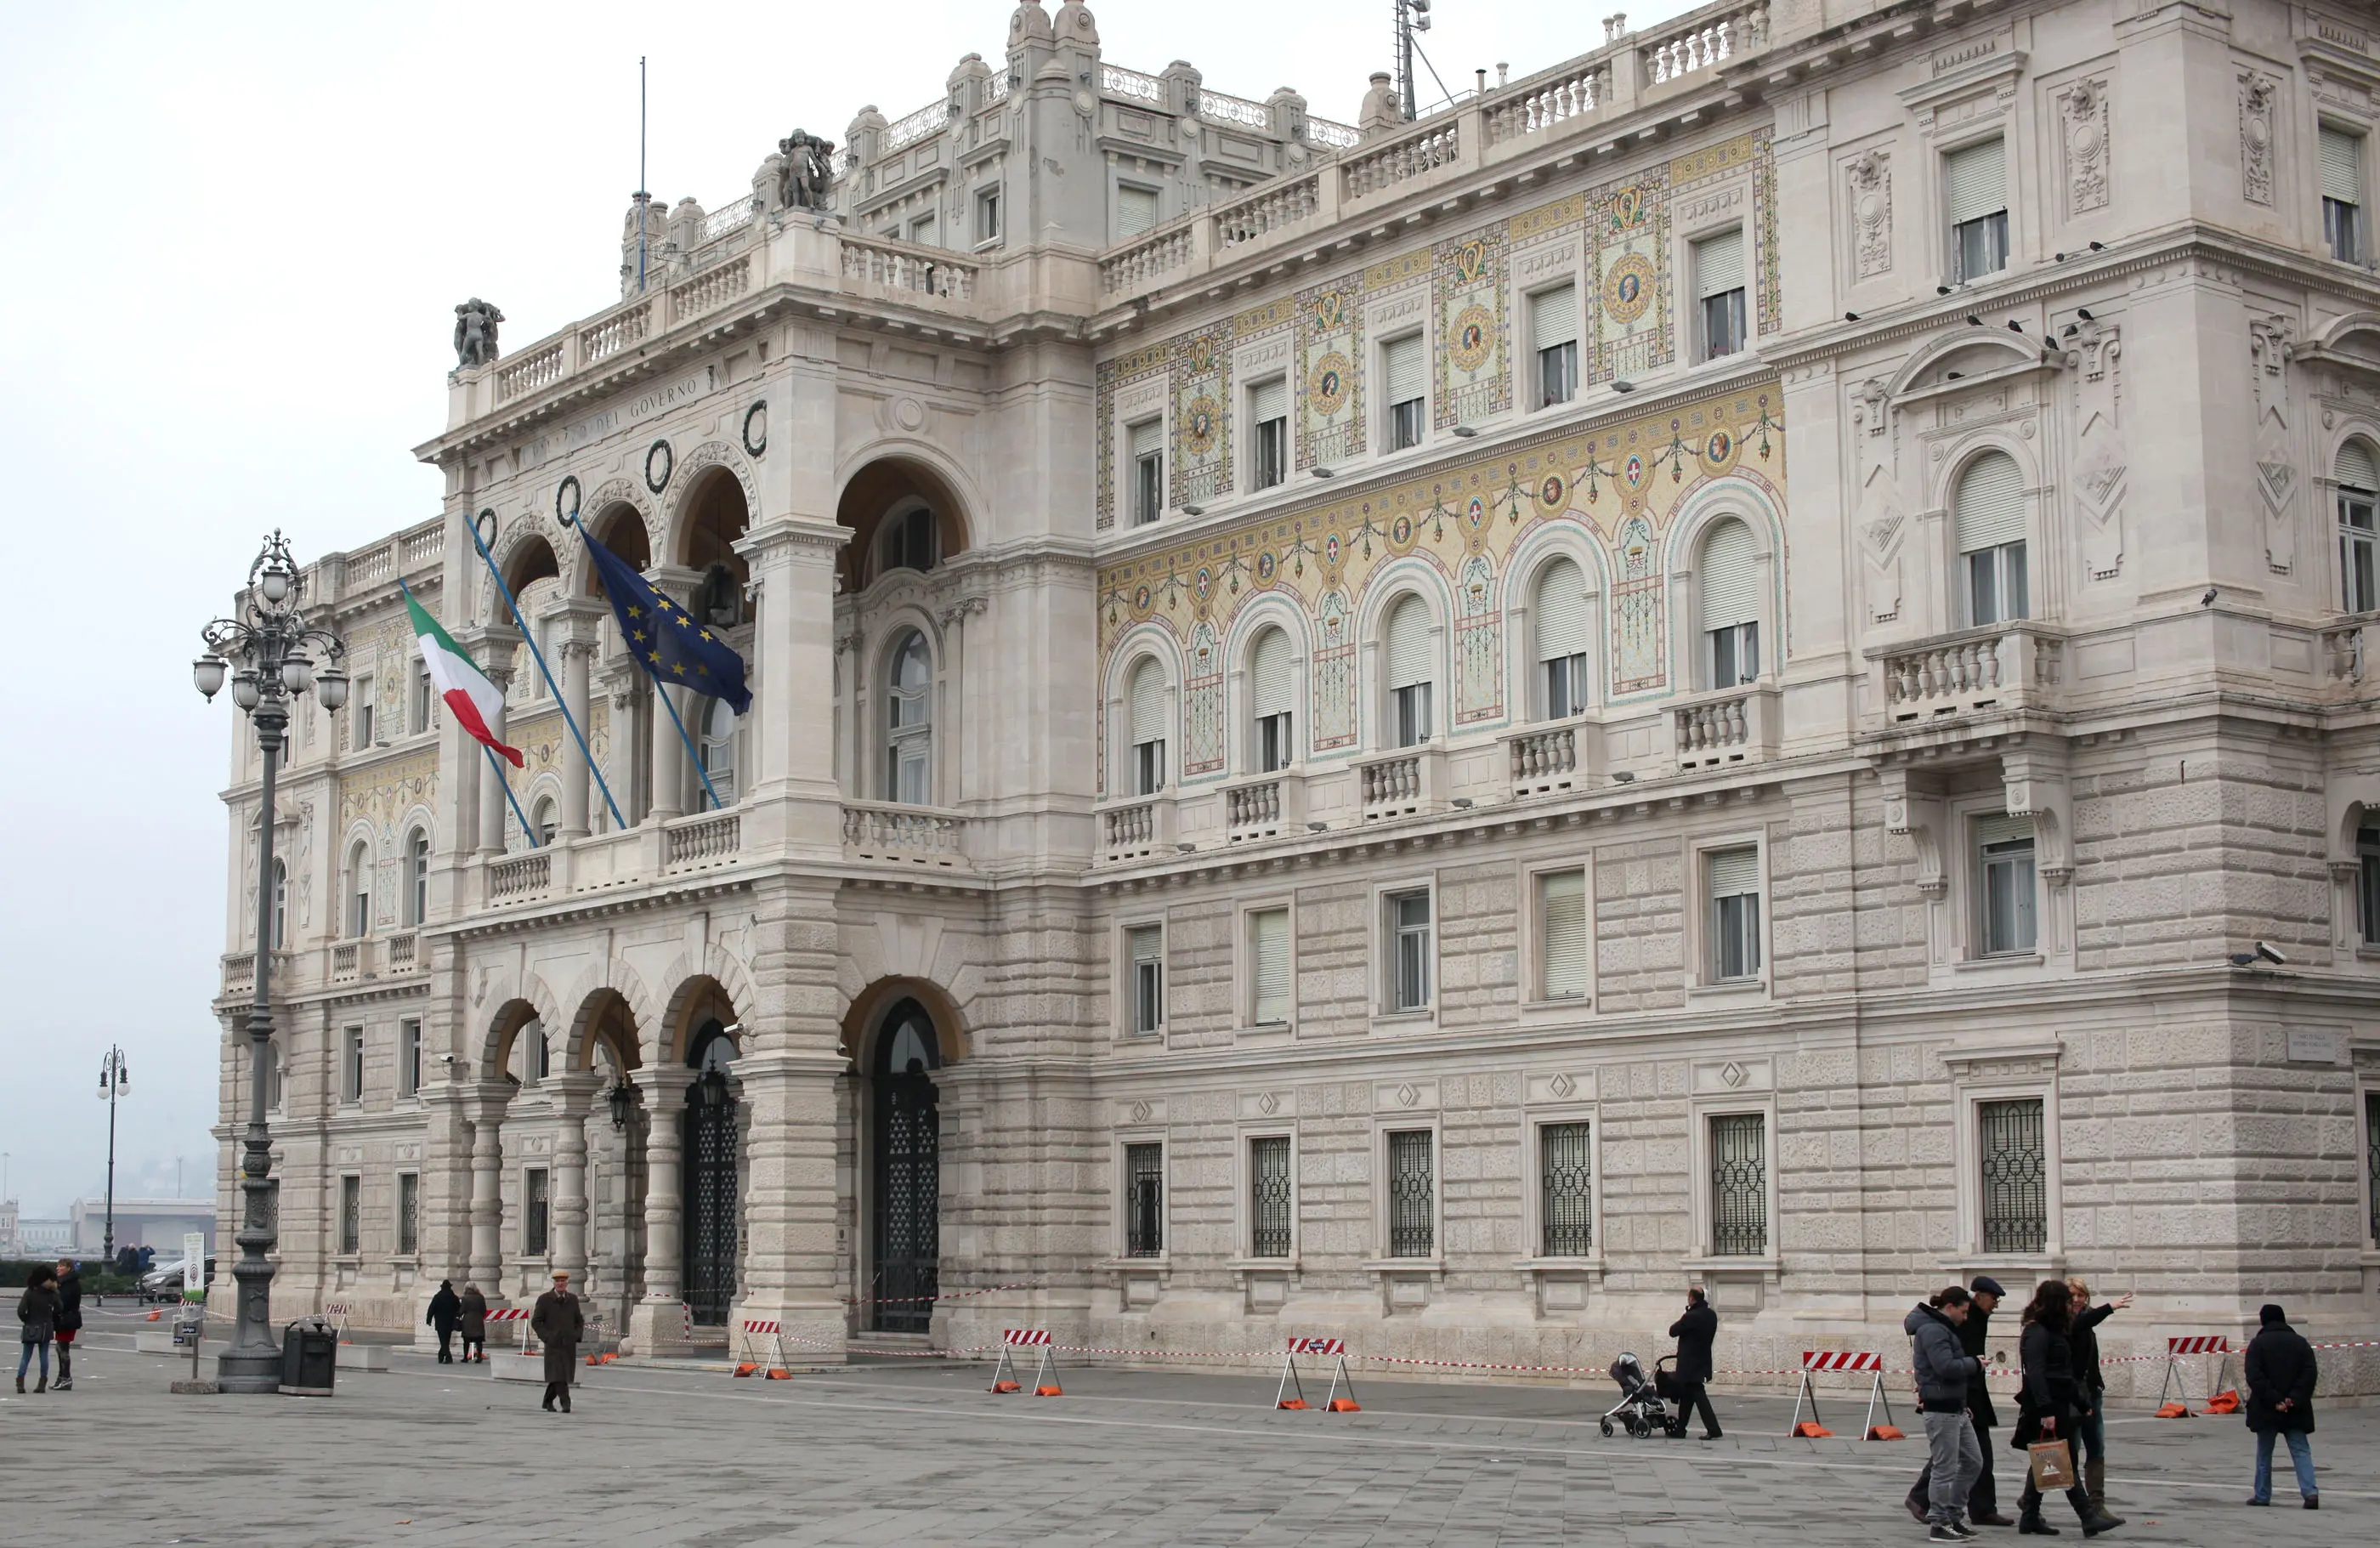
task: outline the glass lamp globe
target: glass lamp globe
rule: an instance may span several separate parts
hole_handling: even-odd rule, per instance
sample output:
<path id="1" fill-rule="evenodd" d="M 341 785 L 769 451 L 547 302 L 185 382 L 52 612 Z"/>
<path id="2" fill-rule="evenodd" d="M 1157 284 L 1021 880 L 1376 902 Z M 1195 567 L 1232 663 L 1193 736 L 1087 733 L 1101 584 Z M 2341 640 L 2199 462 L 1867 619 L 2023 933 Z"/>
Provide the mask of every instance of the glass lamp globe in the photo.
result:
<path id="1" fill-rule="evenodd" d="M 315 676 L 313 684 L 316 696 L 325 710 L 334 713 L 343 708 L 347 700 L 349 684 L 346 674 L 334 663 Z"/>
<path id="2" fill-rule="evenodd" d="M 240 710 L 252 712 L 259 704 L 262 697 L 260 680 L 255 671 L 244 668 L 232 676 L 232 695 L 234 702 Z"/>
<path id="3" fill-rule="evenodd" d="M 312 663 L 302 652 L 292 651 L 285 659 L 282 665 L 281 677 L 284 688 L 293 695 L 305 693 L 313 683 Z"/>
<path id="4" fill-rule="evenodd" d="M 290 593 L 293 578 L 285 564 L 276 561 L 267 565 L 259 575 L 258 590 L 264 602 L 270 605 L 278 606 L 286 601 Z"/>
<path id="5" fill-rule="evenodd" d="M 198 690 L 210 701 L 224 685 L 227 670 L 226 664 L 221 657 L 208 652 L 193 662 L 193 678 Z"/>

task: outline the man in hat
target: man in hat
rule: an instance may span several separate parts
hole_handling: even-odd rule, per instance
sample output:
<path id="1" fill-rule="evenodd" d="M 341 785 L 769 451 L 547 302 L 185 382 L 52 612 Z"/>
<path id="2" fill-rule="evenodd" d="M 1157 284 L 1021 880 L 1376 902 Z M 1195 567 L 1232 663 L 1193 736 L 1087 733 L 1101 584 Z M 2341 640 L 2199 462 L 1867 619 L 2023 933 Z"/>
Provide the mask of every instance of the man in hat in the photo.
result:
<path id="1" fill-rule="evenodd" d="M 552 1287 L 539 1298 L 530 1316 L 530 1329 L 542 1344 L 546 1384 L 542 1408 L 552 1412 L 558 1400 L 562 1413 L 571 1412 L 570 1389 L 577 1361 L 577 1345 L 585 1327 L 580 1301 L 569 1289 L 569 1274 L 558 1270 L 552 1274 Z"/>
<path id="2" fill-rule="evenodd" d="M 1986 1275 L 1977 1275 L 1970 1285 L 1971 1299 L 1966 1318 L 1957 1330 L 1963 1352 L 1975 1359 L 1974 1373 L 1969 1380 L 1967 1401 L 1969 1419 L 1975 1432 L 1983 1461 L 1968 1498 L 1968 1521 L 1975 1526 L 2010 1527 L 2016 1523 L 1998 1511 L 1990 1432 L 1998 1421 L 1985 1380 L 1989 1317 L 2004 1294 L 1998 1282 Z M 1930 1460 L 1903 1502 L 1914 1519 L 1925 1523 L 1929 1514 L 1932 1470 Z"/>

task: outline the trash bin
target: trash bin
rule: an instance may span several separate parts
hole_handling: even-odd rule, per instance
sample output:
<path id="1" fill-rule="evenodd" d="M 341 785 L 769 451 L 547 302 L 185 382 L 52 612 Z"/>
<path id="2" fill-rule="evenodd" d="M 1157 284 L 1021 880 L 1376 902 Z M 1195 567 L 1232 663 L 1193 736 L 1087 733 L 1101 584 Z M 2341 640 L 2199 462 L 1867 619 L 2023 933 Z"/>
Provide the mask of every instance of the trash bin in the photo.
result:
<path id="1" fill-rule="evenodd" d="M 333 1396 L 337 1345 L 335 1328 L 320 1317 L 307 1317 L 290 1323 L 285 1330 L 281 1392 L 295 1396 Z"/>

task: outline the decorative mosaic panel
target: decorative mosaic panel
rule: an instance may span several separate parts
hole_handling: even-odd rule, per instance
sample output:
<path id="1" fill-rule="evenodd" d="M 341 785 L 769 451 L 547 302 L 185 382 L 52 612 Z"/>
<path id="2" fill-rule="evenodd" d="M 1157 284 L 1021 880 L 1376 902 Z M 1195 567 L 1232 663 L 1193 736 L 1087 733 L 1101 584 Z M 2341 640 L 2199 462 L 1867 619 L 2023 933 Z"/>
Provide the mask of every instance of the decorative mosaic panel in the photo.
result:
<path id="1" fill-rule="evenodd" d="M 1760 130 L 1676 158 L 1668 166 L 1669 193 L 1672 208 L 1688 201 L 1701 185 L 1720 184 L 1749 170 L 1750 214 L 1744 225 L 1747 250 L 1746 276 L 1751 288 L 1755 332 L 1765 335 L 1781 330 L 1781 294 L 1776 229 L 1776 185 L 1769 131 Z"/>
<path id="2" fill-rule="evenodd" d="M 1439 244 L 1433 250 L 1433 283 L 1436 384 L 1434 423 L 1439 430 L 1503 411 L 1511 403 L 1505 276 L 1507 239 L 1500 225 L 1470 237 Z"/>
<path id="3" fill-rule="evenodd" d="M 1115 525 L 1117 487 L 1114 407 L 1117 391 L 1168 369 L 1173 340 L 1158 341 L 1098 364 L 1095 372 L 1096 502 L 1095 525 L 1101 530 Z"/>
<path id="4" fill-rule="evenodd" d="M 1669 213 L 1663 173 L 1655 171 L 1598 194 L 1591 219 L 1596 244 L 1592 380 L 1643 373 L 1669 362 L 1674 354 L 1669 274 Z"/>
<path id="5" fill-rule="evenodd" d="M 1172 506 L 1215 500 L 1232 487 L 1230 438 L 1225 432 L 1231 399 L 1230 361 L 1232 325 L 1227 321 L 1209 329 L 1174 339 L 1172 355 Z"/>
<path id="6" fill-rule="evenodd" d="M 1437 567 L 1456 587 L 1458 680 L 1451 687 L 1458 724 L 1488 725 L 1510 713 L 1502 683 L 1500 579 L 1515 544 L 1542 525 L 1568 522 L 1601 548 L 1614 580 L 1607 672 L 1611 698 L 1667 690 L 1666 542 L 1678 510 L 1715 479 L 1739 478 L 1780 513 L 1785 503 L 1781 392 L 1771 383 L 1689 401 L 1663 413 L 1621 416 L 1541 436 L 1502 452 L 1449 460 L 1427 471 L 1216 532 L 1099 571 L 1102 660 L 1128 628 L 1154 620 L 1189 648 L 1203 628 L 1228 639 L 1233 616 L 1253 595 L 1272 591 L 1294 600 L 1315 621 L 1316 647 L 1309 682 L 1314 753 L 1350 750 L 1357 740 L 1354 619 L 1372 578 L 1389 559 L 1417 555 Z M 1224 666 L 1194 667 L 1194 675 L 1228 676 Z"/>
<path id="7" fill-rule="evenodd" d="M 1222 656 L 1214 625 L 1202 622 L 1194 628 L 1188 654 L 1189 673 L 1184 693 L 1184 743 L 1181 774 L 1185 780 L 1222 771 L 1225 762 L 1225 698 Z"/>
<path id="8" fill-rule="evenodd" d="M 1362 358 L 1361 276 L 1350 275 L 1296 296 L 1298 338 L 1296 396 L 1299 417 L 1295 453 L 1298 469 L 1334 463 L 1365 451 L 1366 440 L 1358 363 Z"/>

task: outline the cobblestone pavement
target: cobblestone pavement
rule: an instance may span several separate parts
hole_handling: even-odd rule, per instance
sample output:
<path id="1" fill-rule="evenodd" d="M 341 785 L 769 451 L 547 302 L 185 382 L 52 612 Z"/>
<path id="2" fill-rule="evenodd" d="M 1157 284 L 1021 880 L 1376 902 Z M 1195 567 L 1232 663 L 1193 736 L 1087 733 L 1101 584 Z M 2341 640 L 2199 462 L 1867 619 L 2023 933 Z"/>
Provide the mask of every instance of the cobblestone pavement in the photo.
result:
<path id="1" fill-rule="evenodd" d="M 342 1372 L 333 1399 L 173 1396 L 165 1387 L 188 1363 L 130 1351 L 124 1335 L 94 1329 L 71 1394 L 0 1398 L 0 1518 L 18 1541 L 101 1545 L 161 1543 L 746 1545 L 750 1544 L 1520 1544 L 1907 1543 L 1925 1539 L 1898 1503 L 1923 1456 L 1917 1444 L 1786 1440 L 1786 1403 L 1721 1395 L 1722 1442 L 1603 1439 L 1594 1423 L 1609 1390 L 1364 1382 L 1360 1415 L 1272 1411 L 1269 1376 L 1071 1371 L 1062 1399 L 990 1396 L 983 1367 L 883 1364 L 769 1383 L 700 1371 L 619 1365 L 590 1372 L 570 1417 L 540 1412 L 540 1390 L 399 1350 L 388 1373 Z M 2120 1415 L 2111 1425 L 2111 1502 L 2131 1523 L 2109 1542 L 2288 1544 L 2372 1541 L 2380 1514 L 2380 1410 L 2327 1408 L 2315 1439 L 2325 1510 L 2301 1511 L 2282 1466 L 2276 1509 L 2245 1509 L 2252 1443 L 2236 1419 L 2166 1421 Z M 1860 1409 L 1829 1406 L 1828 1421 L 1848 1433 Z M 2080 1541 L 2063 1502 L 2052 1502 L 2070 1540 Z M 2005 1481 L 2017 1460 L 2003 1445 L 1995 1459 Z"/>

